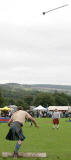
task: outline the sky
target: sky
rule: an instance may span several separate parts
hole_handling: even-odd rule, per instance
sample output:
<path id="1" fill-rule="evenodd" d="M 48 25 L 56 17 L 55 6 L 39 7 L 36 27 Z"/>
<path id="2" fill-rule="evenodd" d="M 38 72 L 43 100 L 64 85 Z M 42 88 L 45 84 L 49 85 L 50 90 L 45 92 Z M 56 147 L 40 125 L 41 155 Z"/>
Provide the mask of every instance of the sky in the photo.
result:
<path id="1" fill-rule="evenodd" d="M 1 0 L 0 3 L 0 84 L 7 83 L 33 84 L 54 84 L 67 85 L 71 85 L 71 0 Z M 66 4 L 68 4 L 68 6 L 59 9 L 45 14 L 44 16 L 41 12 L 46 12 L 51 9 L 65 5 Z"/>

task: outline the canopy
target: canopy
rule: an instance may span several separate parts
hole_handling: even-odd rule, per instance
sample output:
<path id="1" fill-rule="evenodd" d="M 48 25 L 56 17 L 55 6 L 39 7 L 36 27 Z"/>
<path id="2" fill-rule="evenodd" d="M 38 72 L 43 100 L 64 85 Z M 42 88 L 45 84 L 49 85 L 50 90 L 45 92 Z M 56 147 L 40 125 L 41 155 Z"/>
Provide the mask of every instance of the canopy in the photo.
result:
<path id="1" fill-rule="evenodd" d="M 47 109 L 40 105 L 39 106 L 33 109 L 33 111 L 38 111 L 36 110 L 43 111 L 47 111 Z"/>
<path id="2" fill-rule="evenodd" d="M 50 111 L 57 109 L 57 110 L 62 111 L 68 111 L 69 110 L 69 106 L 49 106 L 48 109 Z"/>
<path id="3" fill-rule="evenodd" d="M 11 109 L 6 106 L 1 109 L 3 111 L 10 111 Z"/>

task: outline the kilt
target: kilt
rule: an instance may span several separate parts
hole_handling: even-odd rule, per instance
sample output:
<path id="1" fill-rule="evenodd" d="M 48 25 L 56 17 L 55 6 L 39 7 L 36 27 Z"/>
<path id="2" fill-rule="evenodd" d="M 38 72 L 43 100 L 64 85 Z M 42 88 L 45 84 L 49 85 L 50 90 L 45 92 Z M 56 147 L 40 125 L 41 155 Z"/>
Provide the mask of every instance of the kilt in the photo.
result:
<path id="1" fill-rule="evenodd" d="M 55 118 L 57 119 L 53 119 L 53 124 L 59 124 L 59 119 Z"/>
<path id="2" fill-rule="evenodd" d="M 25 139 L 25 135 L 24 137 L 22 130 L 22 125 L 18 122 L 13 122 L 12 126 L 10 128 L 8 133 L 6 137 L 7 140 L 19 140 L 23 141 Z"/>

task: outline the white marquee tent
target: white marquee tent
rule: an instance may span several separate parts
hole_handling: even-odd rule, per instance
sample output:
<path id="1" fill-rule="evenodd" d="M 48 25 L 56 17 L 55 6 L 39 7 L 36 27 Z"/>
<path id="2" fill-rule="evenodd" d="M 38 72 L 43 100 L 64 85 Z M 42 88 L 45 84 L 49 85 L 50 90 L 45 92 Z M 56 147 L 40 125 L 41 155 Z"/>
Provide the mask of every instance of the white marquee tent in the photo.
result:
<path id="1" fill-rule="evenodd" d="M 40 105 L 39 106 L 33 109 L 33 111 L 38 111 L 36 110 L 41 111 L 47 111 L 47 109 Z"/>
<path id="2" fill-rule="evenodd" d="M 68 106 L 49 106 L 48 109 L 50 111 L 54 111 L 52 110 L 58 109 L 60 111 L 69 111 L 70 109 L 70 107 Z"/>

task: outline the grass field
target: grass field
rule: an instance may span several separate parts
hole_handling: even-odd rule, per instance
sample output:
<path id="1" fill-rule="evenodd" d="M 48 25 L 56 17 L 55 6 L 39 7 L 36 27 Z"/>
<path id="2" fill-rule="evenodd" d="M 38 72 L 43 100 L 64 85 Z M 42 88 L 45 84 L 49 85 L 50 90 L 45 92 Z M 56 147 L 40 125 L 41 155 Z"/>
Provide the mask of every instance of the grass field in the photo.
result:
<path id="1" fill-rule="evenodd" d="M 20 149 L 20 152 L 46 152 L 47 154 L 47 158 L 18 158 L 21 160 L 29 160 L 27 159 L 34 160 L 59 160 L 71 160 L 71 122 L 67 122 L 68 119 L 60 119 L 60 127 L 57 131 L 57 129 L 52 129 L 52 126 L 51 119 L 47 118 L 40 118 L 36 119 L 39 125 L 39 129 L 35 128 L 34 126 L 30 127 L 29 124 L 30 126 L 29 122 L 26 122 L 24 127 L 23 128 L 24 136 L 25 134 L 26 138 L 22 145 Z M 8 128 L 7 123 L 0 123 L 0 160 L 4 160 L 3 159 L 1 155 L 2 152 L 13 152 L 16 142 L 15 140 L 14 142 L 8 141 L 5 138 L 5 137 L 9 129 L 9 126 Z M 14 158 L 6 158 L 6 160 L 12 159 L 11 160 Z"/>

